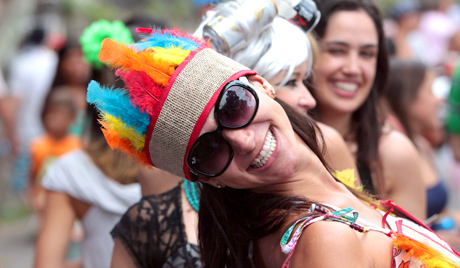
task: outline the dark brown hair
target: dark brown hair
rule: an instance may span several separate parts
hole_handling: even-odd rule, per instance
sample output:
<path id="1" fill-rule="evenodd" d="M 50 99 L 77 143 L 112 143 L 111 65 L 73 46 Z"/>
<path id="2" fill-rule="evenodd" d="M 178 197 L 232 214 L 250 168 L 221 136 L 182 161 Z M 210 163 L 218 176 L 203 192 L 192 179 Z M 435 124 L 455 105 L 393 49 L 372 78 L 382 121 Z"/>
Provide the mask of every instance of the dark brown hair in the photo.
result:
<path id="1" fill-rule="evenodd" d="M 369 95 L 363 104 L 352 115 L 352 128 L 358 146 L 357 157 L 357 161 L 370 167 L 374 166 L 377 161 L 378 143 L 380 136 L 382 123 L 383 119 L 379 117 L 378 110 L 379 98 L 383 96 L 388 72 L 388 59 L 384 32 L 383 30 L 381 13 L 376 5 L 371 0 L 315 0 L 316 3 L 321 13 L 321 18 L 314 31 L 319 39 L 323 38 L 326 32 L 329 18 L 335 13 L 341 11 L 365 11 L 373 21 L 377 31 L 378 37 L 378 51 L 376 69 L 376 76 Z M 311 115 L 320 119 L 318 113 L 318 108 L 322 103 L 318 103 L 316 108 L 312 110 Z M 315 90 L 311 91 L 314 97 Z"/>
<path id="2" fill-rule="evenodd" d="M 409 105 L 416 99 L 418 94 L 427 70 L 426 66 L 423 63 L 411 60 L 392 59 L 390 62 L 390 70 L 388 84 L 386 91 L 386 102 L 389 107 L 402 124 L 409 138 L 414 142 L 414 133 L 410 126 L 410 121 L 408 109 Z"/>
<path id="3" fill-rule="evenodd" d="M 252 267 L 251 260 L 248 256 L 251 242 L 262 238 L 283 228 L 288 221 L 292 220 L 289 216 L 293 213 L 297 215 L 308 215 L 306 212 L 313 202 L 307 200 L 303 197 L 289 197 L 272 194 L 266 194 L 254 193 L 248 190 L 234 189 L 227 187 L 219 189 L 204 183 L 201 190 L 199 217 L 199 232 L 200 250 L 204 267 L 212 268 L 217 267 Z M 294 130 L 314 153 L 328 170 L 330 170 L 322 155 L 318 142 L 322 137 L 321 133 L 314 121 L 301 114 L 295 109 L 280 100 L 276 99 L 285 110 Z M 353 192 L 359 197 L 365 200 L 370 200 L 366 195 Z"/>

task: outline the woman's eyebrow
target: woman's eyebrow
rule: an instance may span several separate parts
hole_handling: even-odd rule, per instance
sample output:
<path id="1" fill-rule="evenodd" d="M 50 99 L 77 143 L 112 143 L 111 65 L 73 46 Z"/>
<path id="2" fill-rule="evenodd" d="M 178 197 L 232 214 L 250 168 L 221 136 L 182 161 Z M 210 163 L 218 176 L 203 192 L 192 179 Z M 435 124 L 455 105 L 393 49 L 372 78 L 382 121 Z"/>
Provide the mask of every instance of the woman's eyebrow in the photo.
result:
<path id="1" fill-rule="evenodd" d="M 346 47 L 351 46 L 348 43 L 341 41 L 330 41 L 326 42 L 323 42 L 323 46 L 329 46 L 333 45 L 348 46 Z"/>
<path id="2" fill-rule="evenodd" d="M 327 46 L 336 45 L 350 47 L 350 44 L 346 43 L 348 42 L 338 41 L 329 41 L 331 42 L 327 42 L 323 43 L 323 46 Z M 362 45 L 361 44 L 360 48 L 378 48 L 378 45 L 375 43 L 370 43 Z"/>
<path id="3" fill-rule="evenodd" d="M 298 72 L 293 72 L 291 76 L 292 77 L 299 77 L 300 76 L 300 72 L 296 71 Z"/>

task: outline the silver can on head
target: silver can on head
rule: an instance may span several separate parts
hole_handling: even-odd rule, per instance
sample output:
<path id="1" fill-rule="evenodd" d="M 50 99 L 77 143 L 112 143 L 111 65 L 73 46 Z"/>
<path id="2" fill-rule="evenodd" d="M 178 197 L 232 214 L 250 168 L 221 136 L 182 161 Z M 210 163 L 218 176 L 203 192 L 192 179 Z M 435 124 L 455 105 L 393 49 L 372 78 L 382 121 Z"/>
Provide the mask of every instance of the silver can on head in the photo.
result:
<path id="1" fill-rule="evenodd" d="M 218 15 L 217 15 L 203 27 L 203 38 L 209 40 L 211 46 L 220 53 L 226 56 L 230 56 L 233 50 L 243 43 L 245 39 L 245 37 L 233 19 Z M 242 16 L 247 16 L 255 21 L 261 30 L 270 25 L 274 18 L 278 13 L 277 6 L 274 0 L 248 0 L 239 7 Z"/>
<path id="2" fill-rule="evenodd" d="M 301 28 L 307 33 L 316 26 L 320 18 L 320 14 L 313 0 L 247 0 L 239 7 L 240 15 L 254 20 L 259 30 L 262 31 L 271 24 L 275 16 L 279 16 L 290 21 Z M 237 50 L 249 37 L 245 37 L 243 33 L 233 19 L 225 17 L 221 15 L 217 15 L 208 22 L 203 28 L 202 33 L 202 37 L 208 40 L 213 48 L 220 53 L 226 56 L 231 56 L 233 51 Z"/>

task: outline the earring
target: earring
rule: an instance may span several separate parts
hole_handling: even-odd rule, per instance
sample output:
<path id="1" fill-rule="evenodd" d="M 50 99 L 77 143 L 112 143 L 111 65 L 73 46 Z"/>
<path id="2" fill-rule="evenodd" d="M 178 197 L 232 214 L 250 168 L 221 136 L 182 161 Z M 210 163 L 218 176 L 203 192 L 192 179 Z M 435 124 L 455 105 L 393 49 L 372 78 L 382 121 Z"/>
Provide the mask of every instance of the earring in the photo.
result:
<path id="1" fill-rule="evenodd" d="M 216 187 L 219 189 L 221 189 L 225 187 L 221 184 L 217 184 Z"/>
<path id="2" fill-rule="evenodd" d="M 273 99 L 275 99 L 276 95 L 275 89 L 273 87 L 269 88 L 271 89 L 265 88 L 265 90 L 264 90 L 267 95 Z"/>

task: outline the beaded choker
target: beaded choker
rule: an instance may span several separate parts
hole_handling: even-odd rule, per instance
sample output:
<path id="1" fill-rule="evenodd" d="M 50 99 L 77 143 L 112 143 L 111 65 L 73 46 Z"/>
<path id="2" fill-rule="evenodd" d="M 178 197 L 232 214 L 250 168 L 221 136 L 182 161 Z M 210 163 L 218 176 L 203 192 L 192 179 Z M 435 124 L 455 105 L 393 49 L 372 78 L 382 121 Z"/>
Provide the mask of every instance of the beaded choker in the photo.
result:
<path id="1" fill-rule="evenodd" d="M 199 182 L 192 182 L 188 180 L 184 180 L 184 188 L 186 196 L 187 199 L 190 204 L 194 210 L 198 212 L 199 208 L 199 202 L 200 194 L 199 187 Z"/>

